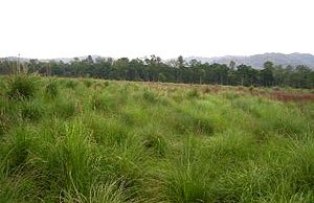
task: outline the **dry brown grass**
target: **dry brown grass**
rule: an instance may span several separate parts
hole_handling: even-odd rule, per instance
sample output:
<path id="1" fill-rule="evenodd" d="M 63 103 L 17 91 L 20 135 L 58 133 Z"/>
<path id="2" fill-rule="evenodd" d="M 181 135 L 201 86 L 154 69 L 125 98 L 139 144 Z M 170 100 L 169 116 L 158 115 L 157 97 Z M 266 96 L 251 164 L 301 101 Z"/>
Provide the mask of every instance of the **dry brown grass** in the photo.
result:
<path id="1" fill-rule="evenodd" d="M 314 94 L 308 93 L 292 93 L 281 91 L 277 91 L 279 92 L 272 92 L 270 95 L 271 98 L 274 99 L 279 100 L 285 102 L 314 102 Z"/>

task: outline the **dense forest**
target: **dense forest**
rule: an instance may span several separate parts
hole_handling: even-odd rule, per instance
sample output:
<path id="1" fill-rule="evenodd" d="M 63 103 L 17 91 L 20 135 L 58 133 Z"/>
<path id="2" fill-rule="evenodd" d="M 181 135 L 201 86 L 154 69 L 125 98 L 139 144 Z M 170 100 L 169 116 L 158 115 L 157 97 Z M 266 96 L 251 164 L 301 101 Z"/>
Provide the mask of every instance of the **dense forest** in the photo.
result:
<path id="1" fill-rule="evenodd" d="M 280 65 L 276 65 L 269 61 L 265 62 L 263 69 L 257 69 L 253 67 L 242 64 L 237 64 L 232 61 L 228 64 L 213 64 L 205 63 L 195 60 L 185 61 L 183 57 L 179 56 L 176 60 L 172 60 L 165 62 L 158 56 L 153 55 L 149 58 L 143 59 L 129 59 L 125 57 L 117 59 L 98 57 L 94 59 L 90 55 L 85 59 L 74 58 L 71 62 L 67 63 L 60 61 L 53 60 L 45 62 L 36 59 L 32 59 L 22 63 L 10 60 L 0 60 L 0 74 L 10 74 L 19 71 L 27 71 L 31 73 L 38 73 L 42 75 L 69 77 L 86 77 L 121 80 L 140 81 L 164 82 L 187 83 L 209 84 L 232 85 L 255 86 L 279 86 L 284 87 L 288 86 L 298 88 L 314 88 L 314 71 L 309 67 L 301 65 L 295 67 L 291 66 L 284 67 Z"/>

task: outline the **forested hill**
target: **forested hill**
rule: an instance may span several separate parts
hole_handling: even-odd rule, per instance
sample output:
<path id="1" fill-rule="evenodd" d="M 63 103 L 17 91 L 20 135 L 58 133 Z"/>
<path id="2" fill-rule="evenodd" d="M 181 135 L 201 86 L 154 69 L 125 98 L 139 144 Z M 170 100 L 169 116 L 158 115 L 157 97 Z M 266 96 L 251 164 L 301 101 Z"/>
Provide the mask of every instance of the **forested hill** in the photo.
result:
<path id="1" fill-rule="evenodd" d="M 237 65 L 243 64 L 254 67 L 255 68 L 262 68 L 264 63 L 267 61 L 271 61 L 276 65 L 289 66 L 287 65 L 296 66 L 301 65 L 305 65 L 313 69 L 314 67 L 314 55 L 310 54 L 298 53 L 285 54 L 279 53 L 266 53 L 262 54 L 258 54 L 249 56 L 230 56 L 214 57 L 210 58 L 206 57 L 188 57 L 188 59 L 196 59 L 202 61 L 204 64 L 205 62 L 212 63 L 228 64 L 232 61 L 234 61 Z"/>
<path id="2" fill-rule="evenodd" d="M 6 59 L 0 60 L 0 74 L 9 74 L 21 71 L 26 71 L 32 73 L 38 73 L 42 75 L 69 77 L 88 77 L 119 80 L 142 81 L 163 82 L 188 83 L 209 84 L 232 85 L 257 86 L 287 86 L 299 88 L 314 88 L 314 70 L 305 65 L 289 66 L 285 66 L 277 65 L 270 61 L 264 62 L 263 67 L 258 70 L 255 66 L 251 66 L 231 61 L 229 64 L 225 63 L 204 63 L 196 59 L 189 60 L 180 56 L 176 59 L 165 61 L 157 56 L 153 55 L 148 58 L 142 59 L 131 59 L 124 57 L 116 59 L 89 56 L 85 58 L 76 58 L 66 63 L 61 60 L 55 60 L 45 61 L 33 59 L 31 60 L 20 59 L 19 61 Z"/>

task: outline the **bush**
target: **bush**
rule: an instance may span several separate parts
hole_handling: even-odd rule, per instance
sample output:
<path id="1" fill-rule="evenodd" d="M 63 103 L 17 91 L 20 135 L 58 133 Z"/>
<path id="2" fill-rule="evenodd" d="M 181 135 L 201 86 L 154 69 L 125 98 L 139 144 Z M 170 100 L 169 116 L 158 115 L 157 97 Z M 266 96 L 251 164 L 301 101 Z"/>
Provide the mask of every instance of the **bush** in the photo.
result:
<path id="1" fill-rule="evenodd" d="M 15 76 L 9 80 L 8 91 L 7 93 L 10 98 L 22 100 L 20 99 L 28 99 L 34 96 L 36 93 L 38 89 L 37 85 L 37 78 L 33 76 L 25 75 L 18 75 L 16 76 Z"/>

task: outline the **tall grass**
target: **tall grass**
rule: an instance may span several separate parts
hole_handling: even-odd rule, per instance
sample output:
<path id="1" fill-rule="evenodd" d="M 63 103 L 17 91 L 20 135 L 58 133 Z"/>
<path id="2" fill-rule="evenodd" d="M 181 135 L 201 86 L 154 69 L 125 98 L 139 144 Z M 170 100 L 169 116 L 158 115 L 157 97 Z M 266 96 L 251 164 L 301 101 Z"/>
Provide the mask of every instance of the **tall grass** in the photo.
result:
<path id="1" fill-rule="evenodd" d="M 75 203 L 106 202 L 235 202 L 313 202 L 314 145 L 314 119 L 313 104 L 307 100 L 284 100 L 266 95 L 274 90 L 251 88 L 212 87 L 160 84 L 75 79 L 40 78 L 36 76 L 20 75 L 0 78 L 0 202 L 71 202 Z M 284 94 L 285 89 L 280 88 L 280 94 Z"/>
<path id="2" fill-rule="evenodd" d="M 17 99 L 28 99 L 34 96 L 35 96 L 39 84 L 37 82 L 38 78 L 34 76 L 24 75 L 26 74 L 20 74 L 22 75 L 17 75 L 10 78 L 9 77 L 8 85 L 8 89 L 7 93 L 10 98 Z"/>

